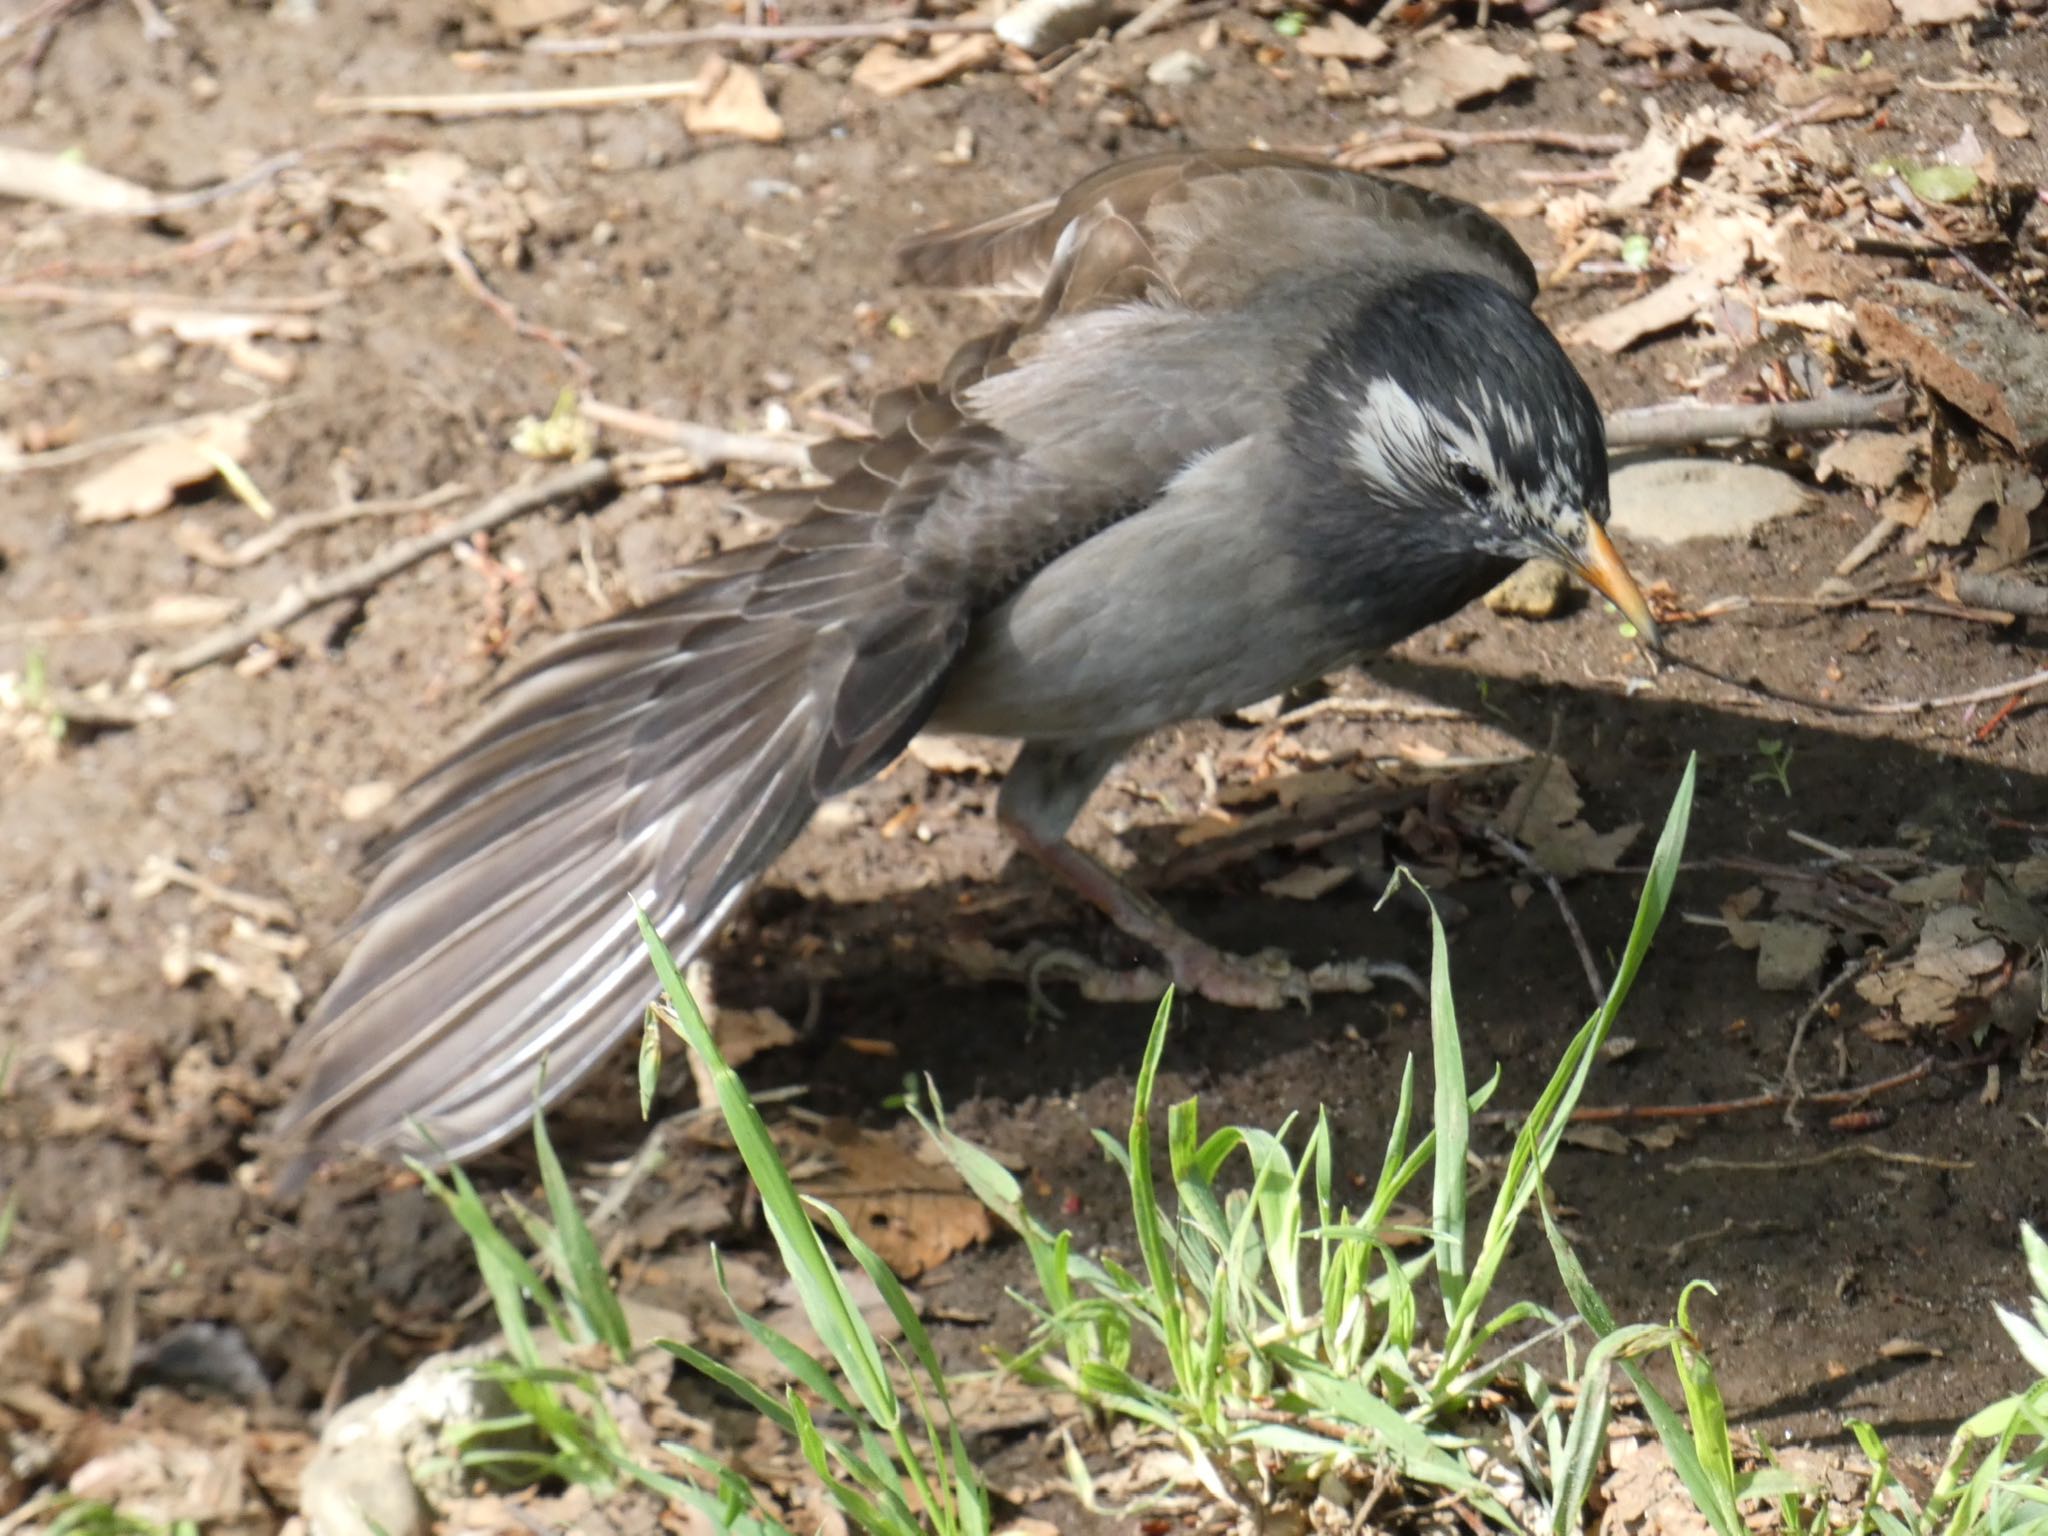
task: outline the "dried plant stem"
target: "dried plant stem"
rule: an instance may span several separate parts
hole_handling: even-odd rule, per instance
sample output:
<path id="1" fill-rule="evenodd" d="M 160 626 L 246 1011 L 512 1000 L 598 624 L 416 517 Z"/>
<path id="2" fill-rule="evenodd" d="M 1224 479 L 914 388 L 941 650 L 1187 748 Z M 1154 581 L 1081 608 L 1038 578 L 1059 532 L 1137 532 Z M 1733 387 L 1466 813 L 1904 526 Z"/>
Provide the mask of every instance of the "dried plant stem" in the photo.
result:
<path id="1" fill-rule="evenodd" d="M 1902 389 L 1876 394 L 1837 393 L 1803 401 L 1768 402 L 1754 405 L 1704 406 L 1684 403 L 1649 406 L 1610 413 L 1606 420 L 1608 447 L 1690 446 L 1720 440 L 1760 440 L 1774 437 L 1852 429 L 1900 419 L 1905 413 L 1911 397 Z"/>
<path id="2" fill-rule="evenodd" d="M 142 658 L 138 671 L 160 683 L 180 677 L 236 654 L 274 632 L 327 605 L 369 593 L 391 577 L 456 544 L 541 507 L 610 490 L 616 485 L 616 473 L 611 461 L 599 459 L 566 469 L 532 484 L 507 490 L 466 516 L 437 531 L 395 543 L 366 560 L 311 581 L 289 583 L 274 599 L 247 617 L 172 653 Z"/>
<path id="3" fill-rule="evenodd" d="M 349 96 L 320 96 L 315 103 L 316 110 L 331 115 L 355 114 L 433 117 L 439 119 L 566 110 L 589 110 L 703 96 L 707 89 L 701 80 L 658 81 L 602 86 L 486 92 Z"/>
<path id="4" fill-rule="evenodd" d="M 525 44 L 526 52 L 549 56 L 611 55 L 630 51 L 675 50 L 710 43 L 782 43 L 886 40 L 917 35 L 938 36 L 981 34 L 994 30 L 991 19 L 966 17 L 946 19 L 902 18 L 862 22 L 775 24 L 727 23 L 667 31 L 627 33 L 595 38 L 538 38 Z"/>

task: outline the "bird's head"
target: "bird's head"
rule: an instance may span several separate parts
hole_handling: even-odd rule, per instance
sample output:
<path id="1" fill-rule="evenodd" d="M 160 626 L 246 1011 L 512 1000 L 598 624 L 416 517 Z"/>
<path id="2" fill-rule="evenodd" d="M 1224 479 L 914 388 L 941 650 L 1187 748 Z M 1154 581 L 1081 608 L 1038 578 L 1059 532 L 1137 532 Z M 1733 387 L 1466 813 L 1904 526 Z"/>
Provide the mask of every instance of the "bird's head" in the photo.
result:
<path id="1" fill-rule="evenodd" d="M 1554 337 L 1517 296 L 1485 278 L 1436 272 L 1379 296 L 1333 338 L 1301 386 L 1296 423 L 1312 423 L 1321 469 L 1345 492 L 1430 530 L 1434 542 L 1503 560 L 1556 559 L 1613 602 L 1653 646 L 1658 632 L 1644 597 L 1606 535 L 1608 476 L 1602 416 L 1592 394 Z"/>

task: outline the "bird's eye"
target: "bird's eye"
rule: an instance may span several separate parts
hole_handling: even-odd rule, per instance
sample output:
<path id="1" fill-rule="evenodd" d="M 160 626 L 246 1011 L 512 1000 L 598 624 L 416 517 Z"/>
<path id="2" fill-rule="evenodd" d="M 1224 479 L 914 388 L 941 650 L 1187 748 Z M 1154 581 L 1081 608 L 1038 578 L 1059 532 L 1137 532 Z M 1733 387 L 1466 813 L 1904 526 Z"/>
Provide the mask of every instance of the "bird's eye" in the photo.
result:
<path id="1" fill-rule="evenodd" d="M 1474 501 L 1486 499 L 1492 492 L 1491 482 L 1483 472 L 1469 463 L 1455 462 L 1452 466 L 1452 478 L 1458 489 Z"/>

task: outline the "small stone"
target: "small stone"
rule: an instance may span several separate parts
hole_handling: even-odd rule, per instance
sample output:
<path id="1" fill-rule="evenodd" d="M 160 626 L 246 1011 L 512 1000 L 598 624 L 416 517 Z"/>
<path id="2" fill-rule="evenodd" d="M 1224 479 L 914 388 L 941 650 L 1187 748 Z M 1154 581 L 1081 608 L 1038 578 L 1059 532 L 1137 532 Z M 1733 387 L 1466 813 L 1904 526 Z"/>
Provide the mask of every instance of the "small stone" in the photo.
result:
<path id="1" fill-rule="evenodd" d="M 1494 613 L 1538 621 L 1556 617 L 1565 610 L 1572 588 L 1570 576 L 1562 565 L 1548 560 L 1534 560 L 1525 564 L 1484 597 L 1485 606 Z"/>
<path id="2" fill-rule="evenodd" d="M 1761 925 L 1757 959 L 1757 984 L 1761 990 L 1779 992 L 1809 992 L 1818 985 L 1833 939 L 1827 928 L 1799 920 L 1779 918 Z"/>
<path id="3" fill-rule="evenodd" d="M 1200 83 L 1211 75 L 1212 67 L 1199 53 L 1188 49 L 1181 49 L 1163 55 L 1147 66 L 1146 77 L 1151 84 L 1167 87 L 1182 87 Z"/>

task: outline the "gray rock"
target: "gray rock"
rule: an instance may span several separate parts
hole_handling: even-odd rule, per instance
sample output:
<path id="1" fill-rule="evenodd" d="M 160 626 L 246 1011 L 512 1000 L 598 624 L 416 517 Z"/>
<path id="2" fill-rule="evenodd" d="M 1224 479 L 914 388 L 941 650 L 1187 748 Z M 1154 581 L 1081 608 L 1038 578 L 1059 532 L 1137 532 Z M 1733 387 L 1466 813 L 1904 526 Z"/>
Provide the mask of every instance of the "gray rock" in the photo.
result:
<path id="1" fill-rule="evenodd" d="M 1616 470 L 1611 479 L 1611 513 L 1607 527 L 1628 536 L 1668 545 L 1706 539 L 1742 539 L 1771 522 L 1807 510 L 1816 500 L 1813 490 L 1795 478 L 1771 467 L 1712 459 L 1668 458 L 1634 462 Z"/>
<path id="2" fill-rule="evenodd" d="M 1180 49 L 1163 55 L 1155 60 L 1147 67 L 1146 76 L 1150 83 L 1165 87 L 1179 87 L 1197 84 L 1208 78 L 1213 72 L 1211 65 L 1200 53 L 1187 49 Z"/>

